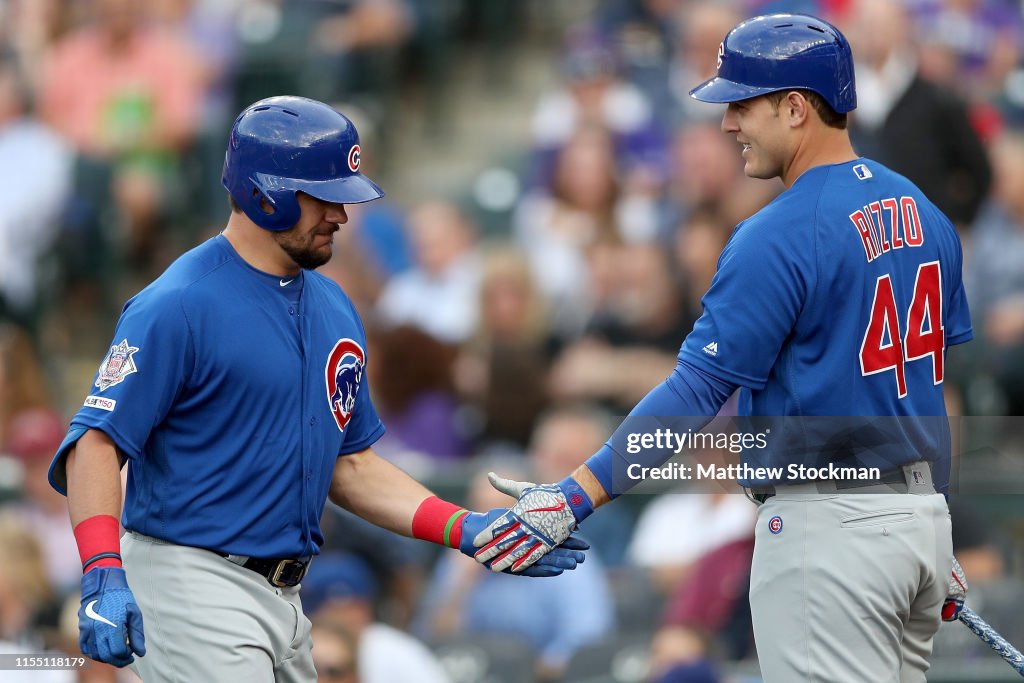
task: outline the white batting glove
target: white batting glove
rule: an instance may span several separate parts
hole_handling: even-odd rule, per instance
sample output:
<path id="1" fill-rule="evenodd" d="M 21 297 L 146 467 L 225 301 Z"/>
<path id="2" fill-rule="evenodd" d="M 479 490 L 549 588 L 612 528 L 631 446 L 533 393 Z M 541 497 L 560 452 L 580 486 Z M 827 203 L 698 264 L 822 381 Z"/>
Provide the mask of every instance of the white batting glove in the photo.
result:
<path id="1" fill-rule="evenodd" d="M 509 569 L 515 573 L 522 572 L 571 536 L 578 523 L 594 509 L 588 496 L 571 477 L 556 484 L 538 485 L 531 482 L 522 482 L 505 479 L 492 472 L 487 477 L 494 488 L 517 499 L 516 504 L 473 538 L 473 545 L 480 548 L 473 557 L 482 564 L 491 561 L 490 568 L 497 572 Z"/>
<path id="2" fill-rule="evenodd" d="M 947 597 L 942 607 L 942 619 L 945 621 L 955 621 L 959 618 L 960 614 L 963 609 L 968 586 L 964 572 L 960 564 L 954 556 L 952 566 L 951 577 L 949 582 L 948 593 Z"/>

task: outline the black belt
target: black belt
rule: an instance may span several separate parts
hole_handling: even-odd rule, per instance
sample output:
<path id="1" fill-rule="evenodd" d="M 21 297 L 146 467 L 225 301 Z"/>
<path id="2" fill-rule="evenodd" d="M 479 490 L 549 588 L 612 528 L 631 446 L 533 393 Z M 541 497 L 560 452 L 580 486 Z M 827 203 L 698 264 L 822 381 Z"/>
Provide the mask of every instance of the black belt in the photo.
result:
<path id="1" fill-rule="evenodd" d="M 249 557 L 248 558 L 217 552 L 217 554 L 242 567 L 263 576 L 270 584 L 276 587 L 293 587 L 299 584 L 306 574 L 312 558 L 303 559 L 268 559 Z"/>
<path id="2" fill-rule="evenodd" d="M 907 484 L 905 470 L 902 467 L 885 471 L 877 479 L 863 480 L 852 479 L 848 480 L 820 480 L 823 481 L 831 481 L 837 490 L 841 490 L 872 486 L 880 484 Z M 762 504 L 777 493 L 775 485 L 765 487 L 757 487 L 749 489 L 750 496 L 755 502 Z"/>

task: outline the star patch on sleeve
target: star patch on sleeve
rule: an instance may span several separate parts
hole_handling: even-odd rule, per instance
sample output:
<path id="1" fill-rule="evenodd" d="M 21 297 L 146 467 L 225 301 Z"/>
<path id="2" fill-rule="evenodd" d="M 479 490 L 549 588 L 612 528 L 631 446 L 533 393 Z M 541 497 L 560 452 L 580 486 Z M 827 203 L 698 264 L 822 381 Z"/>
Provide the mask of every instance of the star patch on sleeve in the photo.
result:
<path id="1" fill-rule="evenodd" d="M 138 371 L 132 355 L 140 349 L 130 345 L 125 338 L 117 344 L 112 346 L 100 365 L 97 378 L 94 385 L 101 392 L 121 382 L 129 375 Z"/>

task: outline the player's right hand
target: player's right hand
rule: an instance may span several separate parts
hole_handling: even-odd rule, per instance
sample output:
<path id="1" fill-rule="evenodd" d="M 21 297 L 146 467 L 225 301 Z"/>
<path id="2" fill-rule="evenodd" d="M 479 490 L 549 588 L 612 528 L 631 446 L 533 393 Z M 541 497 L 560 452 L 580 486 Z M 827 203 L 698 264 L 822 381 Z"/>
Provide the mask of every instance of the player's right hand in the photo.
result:
<path id="1" fill-rule="evenodd" d="M 941 616 L 944 621 L 956 621 L 963 609 L 968 587 L 965 574 L 958 560 L 954 557 L 952 563 L 952 569 L 948 587 L 947 596 L 942 607 Z"/>
<path id="2" fill-rule="evenodd" d="M 572 570 L 585 560 L 585 551 L 590 548 L 590 544 L 578 537 L 569 537 L 526 569 L 514 574 L 535 577 L 550 577 L 560 575 L 563 571 Z M 509 511 L 503 508 L 495 508 L 486 513 L 471 512 L 463 517 L 462 533 L 459 550 L 490 568 L 490 563 L 476 557 L 480 549 L 472 543 L 477 536 Z M 502 573 L 513 573 L 511 569 L 505 568 Z"/>
<path id="3" fill-rule="evenodd" d="M 564 484 L 569 481 L 578 488 L 578 484 L 570 479 L 554 484 L 538 485 L 531 482 L 522 482 L 505 479 L 492 472 L 487 475 L 493 487 L 517 500 L 515 504 L 472 540 L 477 549 L 475 559 L 496 571 L 510 570 L 515 573 L 525 573 L 547 555 L 563 545 L 577 528 L 578 521 L 574 507 L 570 503 Z M 584 516 L 592 511 L 592 507 L 580 513 Z"/>
<path id="4" fill-rule="evenodd" d="M 133 653 L 143 657 L 146 651 L 144 639 L 142 613 L 128 585 L 124 569 L 119 567 L 100 567 L 88 571 L 82 578 L 82 590 L 81 607 L 79 611 L 80 645 L 82 653 L 95 660 L 119 667 L 126 666 L 134 661 Z"/>

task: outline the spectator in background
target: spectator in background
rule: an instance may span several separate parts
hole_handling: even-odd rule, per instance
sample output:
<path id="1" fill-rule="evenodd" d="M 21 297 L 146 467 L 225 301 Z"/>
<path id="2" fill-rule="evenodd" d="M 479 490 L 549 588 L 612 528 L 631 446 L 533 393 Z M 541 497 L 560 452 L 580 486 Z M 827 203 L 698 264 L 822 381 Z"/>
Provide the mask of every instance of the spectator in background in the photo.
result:
<path id="1" fill-rule="evenodd" d="M 25 409 L 46 407 L 49 403 L 46 381 L 31 339 L 24 329 L 8 322 L 0 322 L 0 445 L 9 439 L 9 427 L 14 414 Z"/>
<path id="2" fill-rule="evenodd" d="M 317 674 L 318 683 L 360 683 L 357 639 L 340 624 L 324 619 L 313 622 L 311 634 L 313 642 L 312 655 Z"/>
<path id="3" fill-rule="evenodd" d="M 648 574 L 652 583 L 669 600 L 651 645 L 653 678 L 658 683 L 676 683 L 720 680 L 711 659 L 714 653 L 732 660 L 748 657 L 753 651 L 753 631 L 747 595 L 749 589 L 750 563 L 753 555 L 755 510 L 743 495 L 705 485 L 696 488 L 690 487 L 656 497 L 643 511 L 628 552 L 631 561 Z M 706 465 L 713 461 L 723 467 L 731 458 L 721 452 L 709 451 L 695 454 L 697 462 Z M 688 530 L 683 534 L 672 531 L 680 528 Z"/>
<path id="4" fill-rule="evenodd" d="M 848 16 L 847 32 L 856 56 L 857 110 L 850 118 L 851 138 L 858 153 L 877 160 L 910 179 L 951 219 L 962 233 L 969 229 L 990 187 L 991 171 L 982 142 L 971 123 L 965 103 L 949 91 L 922 78 L 918 70 L 918 59 L 914 51 L 914 29 L 902 4 L 885 0 L 855 0 Z"/>
<path id="5" fill-rule="evenodd" d="M 699 556 L 685 578 L 673 589 L 656 641 L 670 633 L 680 636 L 684 632 L 692 633 L 711 650 L 718 651 L 730 659 L 741 659 L 753 653 L 753 629 L 748 600 L 750 568 L 754 548 L 753 529 L 748 533 L 732 540 L 727 540 Z M 678 657 L 679 661 L 690 662 L 695 656 Z M 739 497 L 736 493 L 727 494 L 720 494 Z"/>
<path id="6" fill-rule="evenodd" d="M 27 82 L 31 84 L 37 83 L 40 70 L 55 43 L 78 18 L 80 10 L 66 0 L 7 0 L 0 10 L 0 41 L 16 52 Z"/>
<path id="7" fill-rule="evenodd" d="M 150 0 L 148 4 L 148 16 L 153 25 L 184 40 L 196 54 L 196 66 L 206 94 L 203 103 L 203 115 L 199 125 L 207 126 L 214 122 L 219 128 L 230 124 L 230 119 L 224 121 L 234 109 L 230 87 L 238 56 L 238 38 L 235 28 L 237 1 L 205 0 Z"/>
<path id="8" fill-rule="evenodd" d="M 717 268 L 717 261 L 733 229 L 715 210 L 696 208 L 676 230 L 674 237 L 673 251 L 683 298 L 683 316 L 694 323 L 703 311 L 701 300 L 710 285 Z"/>
<path id="9" fill-rule="evenodd" d="M 81 566 L 76 555 L 76 544 L 72 530 L 68 522 L 68 513 L 65 499 L 48 485 L 47 472 L 52 455 L 58 448 L 66 431 L 66 424 L 54 411 L 44 408 L 30 408 L 18 411 L 11 419 L 7 438 L 1 450 L 17 459 L 22 465 L 24 474 L 23 485 L 24 498 L 14 509 L 18 519 L 39 539 L 45 560 L 46 573 L 52 586 L 61 595 L 77 590 L 81 575 Z"/>
<path id="10" fill-rule="evenodd" d="M 39 292 L 41 285 L 40 267 L 59 230 L 59 220 L 70 190 L 72 152 L 54 132 L 27 113 L 30 94 L 14 52 L 0 48 L 0 157 L 5 161 L 0 168 L 0 205 L 4 206 L 0 219 L 0 316 L 6 314 L 26 323 L 34 323 L 41 304 Z"/>
<path id="11" fill-rule="evenodd" d="M 400 628 L 407 627 L 416 608 L 425 575 L 425 568 L 433 557 L 430 547 L 381 528 L 336 505 L 327 505 L 321 524 L 325 539 L 324 548 L 329 552 L 355 556 L 369 567 L 379 587 L 375 602 L 376 612 L 382 621 Z"/>
<path id="12" fill-rule="evenodd" d="M 537 682 L 560 680 L 573 653 L 581 647 L 595 642 L 611 632 L 613 627 L 613 603 L 604 568 L 598 557 L 592 554 L 574 572 L 565 574 L 556 581 L 524 581 L 513 576 L 489 571 L 466 556 L 449 557 L 452 553 L 441 556 L 425 593 L 419 625 L 428 640 L 458 639 L 459 634 L 489 634 L 520 637 L 538 652 Z M 473 509 L 489 509 L 508 505 L 508 498 L 491 487 L 486 476 L 487 469 L 480 469 L 471 480 L 467 500 Z M 524 472 L 523 468 L 501 463 L 502 474 L 512 469 L 511 477 Z"/>
<path id="13" fill-rule="evenodd" d="M 155 226 L 177 180 L 177 158 L 192 142 L 199 126 L 204 84 L 197 53 L 176 34 L 147 22 L 145 3 L 128 0 L 89 0 L 92 21 L 57 42 L 43 71 L 39 94 L 40 115 L 75 146 L 81 156 L 78 176 L 95 213 L 101 211 L 112 198 L 124 230 L 113 247 L 127 254 L 138 265 L 148 264 L 159 241 Z M 81 245 L 91 250 L 110 248 L 101 244 Z"/>
<path id="14" fill-rule="evenodd" d="M 689 629 L 660 629 L 654 637 L 651 644 L 651 673 L 650 682 L 655 683 L 719 683 L 721 679 L 715 667 L 706 657 L 707 644 L 698 635 Z"/>
<path id="15" fill-rule="evenodd" d="M 952 75 L 952 81 L 940 80 L 941 84 L 956 90 L 973 101 L 992 100 L 1003 90 L 1007 77 L 1017 67 L 1021 54 L 1021 42 L 1024 37 L 1024 25 L 1019 4 L 1002 0 L 912 0 L 906 3 L 913 11 L 914 21 L 922 39 L 922 67 L 927 77 Z"/>
<path id="16" fill-rule="evenodd" d="M 377 586 L 373 575 L 368 566 L 356 557 L 328 552 L 320 555 L 312 565 L 301 585 L 301 596 L 304 610 L 311 619 L 323 628 L 330 624 L 353 635 L 357 643 L 358 679 L 360 683 L 447 683 L 449 678 L 437 660 L 424 645 L 408 634 L 374 620 L 374 600 Z"/>
<path id="17" fill-rule="evenodd" d="M 970 504 L 954 496 L 949 502 L 950 512 L 953 522 L 953 541 L 954 553 L 966 573 L 971 570 L 971 582 L 976 586 L 992 583 L 1004 578 L 1005 564 L 1000 545 L 997 541 L 1000 532 L 975 512 Z"/>
<path id="18" fill-rule="evenodd" d="M 546 384 L 552 344 L 545 307 L 524 255 L 510 246 L 503 246 L 485 253 L 479 303 L 479 324 L 473 336 L 462 348 L 454 369 L 455 382 L 464 399 L 473 410 L 478 424 L 478 440 L 487 443 L 508 443 L 525 448 L 538 416 L 548 403 Z"/>
<path id="19" fill-rule="evenodd" d="M 455 393 L 452 376 L 457 349 L 410 325 L 401 325 L 397 327 L 371 330 L 368 341 L 374 362 L 370 367 L 370 381 L 374 388 L 374 402 L 388 429 L 375 448 L 378 452 L 392 460 L 401 460 L 403 465 L 414 470 L 420 469 L 408 462 L 408 456 L 427 456 L 430 460 L 425 473 L 430 473 L 440 464 L 462 458 L 468 454 L 469 446 L 457 419 L 458 403 Z"/>
<path id="20" fill-rule="evenodd" d="M 604 267 L 594 269 L 596 274 L 603 274 L 613 282 L 601 308 L 594 312 L 583 337 L 566 348 L 556 359 L 549 379 L 549 390 L 557 399 L 602 401 L 617 409 L 628 408 L 641 398 L 675 367 L 680 340 L 689 330 L 693 321 L 686 316 L 679 291 L 664 251 L 656 245 L 629 245 L 616 248 Z"/>
<path id="21" fill-rule="evenodd" d="M 671 595 L 691 575 L 703 556 L 716 549 L 736 541 L 748 541 L 752 539 L 756 510 L 743 495 L 710 489 L 698 490 L 687 489 L 677 493 L 658 496 L 644 509 L 637 523 L 627 553 L 630 564 L 648 573 L 653 585 L 665 596 Z M 678 533 L 678 529 L 685 529 L 687 533 Z"/>
<path id="22" fill-rule="evenodd" d="M 679 14 L 684 11 L 690 3 L 682 0 L 613 0 L 599 5 L 595 20 L 596 27 L 602 36 L 613 48 L 620 63 L 623 76 L 647 93 L 656 93 L 662 88 L 665 81 L 666 69 L 671 57 L 674 28 Z"/>
<path id="23" fill-rule="evenodd" d="M 657 228 L 656 200 L 662 189 L 667 161 L 665 153 L 667 134 L 655 116 L 651 101 L 634 83 L 619 77 L 616 56 L 609 44 L 589 27 L 579 27 L 569 32 L 567 53 L 563 61 L 563 88 L 540 97 L 533 119 L 533 138 L 538 160 L 538 185 L 556 189 L 565 178 L 558 178 L 563 151 L 585 129 L 593 129 L 607 136 L 615 161 L 613 167 L 619 196 L 614 206 L 615 231 L 624 239 L 634 241 L 652 239 Z"/>
<path id="24" fill-rule="evenodd" d="M 397 81 L 398 51 L 408 40 L 414 27 L 413 10 L 405 0 L 353 0 L 345 3 L 338 3 L 316 22 L 310 37 L 312 52 L 302 91 L 317 99 L 331 101 L 341 98 L 352 98 L 354 93 L 380 100 Z"/>
<path id="25" fill-rule="evenodd" d="M 534 111 L 531 128 L 534 145 L 541 157 L 541 183 L 550 183 L 552 174 L 556 172 L 558 154 L 580 130 L 591 126 L 604 131 L 610 136 L 622 168 L 638 163 L 661 147 L 662 137 L 656 124 L 652 104 L 636 85 L 619 77 L 617 71 L 616 56 L 610 46 L 589 29 L 579 29 L 569 34 L 567 51 L 562 64 L 562 87 L 541 96 Z"/>
<path id="26" fill-rule="evenodd" d="M 517 244 L 527 256 L 535 280 L 549 310 L 555 333 L 563 338 L 578 334 L 584 324 L 587 310 L 588 253 L 597 244 L 620 241 L 615 220 L 620 191 L 616 171 L 618 164 L 611 138 L 602 128 L 591 126 L 577 131 L 559 153 L 550 187 L 526 194 L 517 206 L 513 220 L 513 231 Z"/>
<path id="27" fill-rule="evenodd" d="M 980 375 L 993 378 L 1000 394 L 996 402 L 998 414 L 1021 415 L 1024 410 L 1024 133 L 1012 132 L 1003 135 L 990 146 L 995 172 L 995 186 L 993 195 L 980 214 L 966 252 L 964 280 L 975 328 L 981 348 L 975 349 L 971 355 L 977 367 L 965 380 L 968 384 L 967 396 L 972 397 L 970 383 Z M 968 408 L 990 414 L 992 404 L 984 408 L 978 404 Z"/>
<path id="28" fill-rule="evenodd" d="M 377 311 L 383 324 L 392 326 L 406 324 L 415 326 L 441 342 L 457 344 L 469 339 L 477 323 L 477 305 L 480 277 L 480 256 L 476 244 L 477 228 L 453 203 L 432 200 L 419 206 L 409 214 L 408 225 L 416 266 L 397 275 L 386 283 L 377 303 Z"/>
<path id="29" fill-rule="evenodd" d="M 0 517 L 0 545 L 4 550 L 4 560 L 0 565 L 0 654 L 19 653 L 23 654 L 38 653 L 45 649 L 45 644 L 37 623 L 39 612 L 52 600 L 52 589 L 46 577 L 46 572 L 42 551 L 34 534 L 25 528 L 20 519 L 8 513 L 2 513 Z M 62 680 L 73 680 L 70 676 Z"/>
<path id="30" fill-rule="evenodd" d="M 735 143 L 721 133 L 718 123 L 696 123 L 679 128 L 672 144 L 672 161 L 668 186 L 662 210 L 661 233 L 671 235 L 677 226 L 685 220 L 690 212 L 698 209 L 715 212 L 727 223 L 733 226 L 755 213 L 783 188 L 781 183 L 762 182 L 747 177 L 742 173 L 743 159 L 737 154 Z"/>
<path id="31" fill-rule="evenodd" d="M 369 311 L 373 309 L 380 297 L 386 283 L 395 274 L 387 272 L 380 267 L 373 242 L 361 238 L 373 229 L 367 220 L 372 214 L 362 209 L 363 205 L 352 205 L 352 210 L 347 210 L 349 221 L 346 225 L 346 230 L 335 233 L 335 248 L 331 260 L 318 271 L 336 281 L 350 297 L 358 310 Z M 403 226 L 399 223 L 389 225 L 387 229 L 393 235 L 395 231 L 401 232 Z"/>
<path id="32" fill-rule="evenodd" d="M 182 173 L 184 184 L 181 193 L 189 199 L 187 215 L 174 216 L 176 224 L 188 229 L 196 242 L 206 238 L 196 233 L 211 224 L 219 226 L 224 209 L 223 189 L 220 180 L 224 160 L 223 138 L 235 114 L 234 86 L 239 62 L 239 40 L 236 23 L 240 3 L 235 0 L 150 0 L 146 3 L 152 22 L 172 34 L 176 34 L 196 51 L 200 80 L 203 85 L 204 96 L 194 141 L 183 163 Z"/>
<path id="33" fill-rule="evenodd" d="M 665 85 L 671 95 L 669 110 L 673 112 L 671 122 L 674 126 L 686 122 L 705 122 L 717 125 L 721 118 L 721 112 L 698 102 L 688 95 L 693 83 L 702 82 L 717 73 L 718 48 L 723 38 L 742 18 L 740 11 L 735 2 L 713 2 L 709 0 L 698 0 L 690 3 L 678 14 L 673 53 Z"/>

